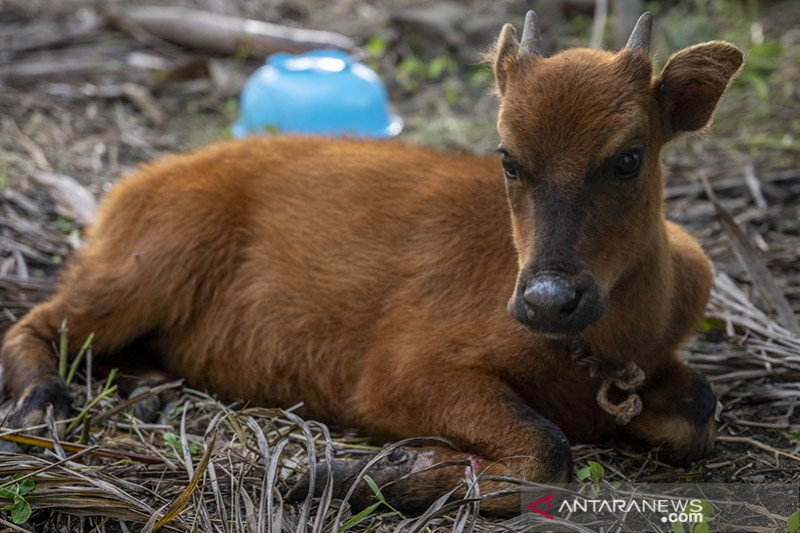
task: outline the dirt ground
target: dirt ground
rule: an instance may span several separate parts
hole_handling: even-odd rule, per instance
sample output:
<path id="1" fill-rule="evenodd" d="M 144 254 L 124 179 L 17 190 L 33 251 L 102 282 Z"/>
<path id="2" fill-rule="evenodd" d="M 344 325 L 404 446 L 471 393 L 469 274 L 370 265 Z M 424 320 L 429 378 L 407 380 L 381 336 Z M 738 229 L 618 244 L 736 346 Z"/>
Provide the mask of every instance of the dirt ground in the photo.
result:
<path id="1" fill-rule="evenodd" d="M 800 483 L 800 335 L 793 331 L 800 308 L 800 6 L 797 2 L 718 1 L 649 3 L 656 16 L 652 54 L 658 69 L 675 50 L 704 40 L 726 39 L 746 50 L 746 66 L 718 110 L 715 124 L 706 134 L 679 140 L 665 153 L 668 216 L 687 227 L 713 259 L 717 279 L 712 300 L 696 337 L 681 354 L 709 377 L 721 403 L 719 441 L 711 455 L 679 469 L 659 461 L 659 451 L 646 451 L 628 443 L 573 447 L 578 469 L 593 461 L 603 464 L 608 481 L 735 481 Z M 98 200 L 122 174 L 166 153 L 185 151 L 230 137 L 243 82 L 264 58 L 216 55 L 178 45 L 136 27 L 108 23 L 106 14 L 140 2 L 5 0 L 0 7 L 0 332 L 47 295 L 60 269 L 80 241 L 82 224 L 81 194 L 68 191 L 66 204 L 50 184 L 70 176 Z M 491 94 L 492 76 L 480 59 L 506 20 L 520 26 L 529 1 L 459 2 L 320 0 L 186 0 L 180 4 L 220 13 L 342 33 L 355 41 L 354 55 L 376 69 L 386 83 L 392 103 L 406 122 L 400 139 L 456 151 L 488 153 L 496 148 L 496 98 Z M 188 449 L 208 442 L 210 423 L 235 418 L 230 409 L 199 392 L 181 389 L 181 399 L 157 423 L 144 424 L 106 414 L 124 401 L 112 391 L 90 407 L 94 442 L 103 447 L 164 458 L 161 466 L 121 465 L 132 457 L 92 458 L 90 474 L 51 465 L 59 456 L 30 452 L 0 457 L 0 476 L 46 469 L 29 499 L 34 512 L 26 524 L 18 527 L 0 513 L 5 531 L 132 530 L 182 494 L 205 456 Z M 308 441 L 317 442 L 316 454 L 324 453 L 326 440 L 334 454 L 374 453 L 378 448 L 351 433 L 336 433 L 330 440 L 322 428 L 302 424 L 283 413 L 262 410 L 243 413 L 217 436 L 227 446 L 210 464 L 217 469 L 169 528 L 184 530 L 195 521 L 200 529 L 233 531 L 258 529 L 264 523 L 252 518 L 256 494 L 266 494 L 261 479 L 273 469 L 272 485 L 283 490 L 310 459 Z M 549 50 L 588 43 L 593 8 L 590 2 L 538 2 Z M 317 505 L 284 510 L 278 530 L 304 529 L 316 516 L 329 527 L 331 509 Z M 356 528 L 391 529 L 409 524 L 390 512 L 377 512 Z M 453 511 L 423 523 L 434 531 L 463 527 Z M 81 377 L 74 386 L 79 402 L 101 393 L 104 383 L 85 384 Z M 604 43 L 611 48 L 619 38 L 612 15 Z M 87 485 L 82 509 L 67 486 Z M 482 517 L 473 526 L 482 532 L 504 527 Z M 701 180 L 709 180 L 717 194 L 718 208 L 708 197 Z M 222 527 L 208 515 L 216 509 L 230 520 Z M 795 313 L 795 322 L 779 311 L 781 300 Z"/>

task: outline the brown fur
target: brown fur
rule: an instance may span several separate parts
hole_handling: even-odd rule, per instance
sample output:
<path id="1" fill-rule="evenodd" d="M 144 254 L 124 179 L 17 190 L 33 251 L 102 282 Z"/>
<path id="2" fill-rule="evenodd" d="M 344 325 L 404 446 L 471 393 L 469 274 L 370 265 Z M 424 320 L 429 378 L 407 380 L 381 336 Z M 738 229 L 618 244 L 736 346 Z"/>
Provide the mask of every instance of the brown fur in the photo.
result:
<path id="1" fill-rule="evenodd" d="M 504 181 L 498 157 L 454 156 L 392 142 L 303 138 L 275 138 L 228 142 L 157 162 L 122 180 L 111 193 L 53 299 L 37 307 L 7 333 L 2 352 L 5 382 L 26 422 L 48 401 L 63 401 L 50 344 L 66 318 L 73 348 L 94 331 L 96 356 L 110 357 L 137 341 L 138 357 L 154 357 L 168 372 L 225 397 L 284 407 L 303 401 L 306 414 L 340 425 L 360 427 L 381 438 L 440 435 L 488 460 L 519 456 L 492 471 L 542 481 L 566 480 L 570 474 L 570 452 L 565 436 L 574 442 L 596 441 L 622 435 L 666 445 L 679 456 L 701 455 L 713 445 L 714 420 L 694 406 L 701 379 L 678 359 L 676 349 L 696 326 L 710 292 L 710 262 L 690 236 L 664 218 L 660 148 L 680 131 L 702 128 L 741 62 L 741 53 L 729 43 L 706 43 L 675 54 L 659 77 L 653 79 L 649 60 L 643 53 L 569 50 L 551 58 L 518 57 L 515 33 L 506 26 L 496 49 L 495 69 L 502 103 L 498 126 L 505 147 L 520 170 L 520 179 Z M 535 332 L 510 317 L 505 304 L 523 278 L 562 246 L 566 251 L 558 258 L 590 270 L 609 309 L 582 333 L 583 340 L 613 368 L 635 360 L 648 376 L 640 393 L 646 410 L 623 429 L 593 399 L 599 384 L 565 357 L 564 339 Z M 643 170 L 635 181 L 621 184 L 607 174 L 606 162 L 633 142 L 646 146 Z M 446 488 L 439 475 L 429 480 L 431 496 Z M 561 207 L 581 214 L 582 224 L 568 218 Z"/>

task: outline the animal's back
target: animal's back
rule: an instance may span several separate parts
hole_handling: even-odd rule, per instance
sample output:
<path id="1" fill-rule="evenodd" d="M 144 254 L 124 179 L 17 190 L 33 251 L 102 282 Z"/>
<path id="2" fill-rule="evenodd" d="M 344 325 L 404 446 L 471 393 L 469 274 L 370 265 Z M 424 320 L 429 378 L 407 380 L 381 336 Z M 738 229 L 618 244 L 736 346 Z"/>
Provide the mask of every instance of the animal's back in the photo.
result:
<path id="1" fill-rule="evenodd" d="M 474 298 L 490 298 L 496 313 L 508 321 L 503 304 L 513 282 L 514 256 L 509 235 L 502 178 L 493 159 L 470 156 L 451 156 L 389 142 L 295 138 L 277 138 L 225 143 L 193 154 L 168 158 L 126 179 L 109 197 L 99 222 L 88 238 L 87 250 L 72 275 L 84 276 L 93 263 L 119 262 L 115 269 L 100 268 L 98 272 L 119 271 L 123 282 L 137 288 L 130 304 L 158 301 L 161 319 L 153 322 L 153 343 L 167 369 L 225 397 L 289 404 L 303 400 L 313 413 L 334 413 L 339 421 L 365 365 L 375 363 L 375 331 L 403 315 L 401 308 L 418 307 L 421 315 L 429 315 L 435 307 L 458 315 L 486 312 L 457 302 L 472 285 Z M 508 270 L 506 291 L 485 284 L 493 267 Z M 401 330 L 405 323 L 387 325 Z"/>

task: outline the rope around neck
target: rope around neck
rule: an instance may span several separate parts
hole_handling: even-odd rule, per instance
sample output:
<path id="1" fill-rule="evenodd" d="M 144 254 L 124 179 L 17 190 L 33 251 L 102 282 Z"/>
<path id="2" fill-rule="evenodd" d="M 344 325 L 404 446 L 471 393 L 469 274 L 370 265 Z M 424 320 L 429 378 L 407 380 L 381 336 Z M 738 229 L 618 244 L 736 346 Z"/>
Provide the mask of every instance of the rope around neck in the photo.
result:
<path id="1" fill-rule="evenodd" d="M 581 339 L 574 339 L 567 344 L 568 351 L 572 360 L 581 368 L 585 368 L 592 378 L 602 382 L 596 396 L 596 400 L 600 408 L 605 412 L 615 417 L 617 425 L 627 425 L 631 419 L 642 412 L 643 402 L 635 391 L 644 381 L 646 377 L 644 372 L 635 362 L 629 361 L 624 368 L 609 372 L 605 371 L 605 361 L 600 357 L 592 353 Z M 616 404 L 611 402 L 608 397 L 608 393 L 612 385 L 623 391 L 628 391 L 627 398 L 620 403 Z"/>

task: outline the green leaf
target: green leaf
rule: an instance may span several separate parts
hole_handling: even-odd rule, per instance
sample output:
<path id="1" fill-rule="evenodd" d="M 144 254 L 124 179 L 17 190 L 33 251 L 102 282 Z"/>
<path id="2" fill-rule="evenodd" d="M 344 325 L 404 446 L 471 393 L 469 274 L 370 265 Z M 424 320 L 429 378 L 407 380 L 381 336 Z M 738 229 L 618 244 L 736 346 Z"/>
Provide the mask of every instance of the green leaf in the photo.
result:
<path id="1" fill-rule="evenodd" d="M 671 528 L 673 532 L 674 533 L 686 533 L 684 528 L 681 522 L 671 522 Z"/>
<path id="2" fill-rule="evenodd" d="M 380 501 L 384 501 L 384 498 L 379 488 L 374 480 L 369 475 L 365 475 L 364 480 L 376 496 Z"/>
<path id="3" fill-rule="evenodd" d="M 460 95 L 458 91 L 453 87 L 448 87 L 445 91 L 445 99 L 450 105 L 455 104 L 458 100 Z"/>
<path id="4" fill-rule="evenodd" d="M 367 42 L 366 47 L 367 51 L 370 57 L 378 57 L 383 56 L 386 51 L 387 47 L 387 43 L 382 37 L 378 36 L 374 36 Z"/>
<path id="5" fill-rule="evenodd" d="M 177 436 L 171 432 L 166 432 L 163 437 L 166 443 L 177 451 L 179 452 L 181 448 Z"/>
<path id="6" fill-rule="evenodd" d="M 55 219 L 55 224 L 59 232 L 64 235 L 68 235 L 74 231 L 77 226 L 75 222 L 70 219 L 60 216 Z"/>
<path id="7" fill-rule="evenodd" d="M 183 454 L 182 446 L 178 438 L 175 434 L 171 432 L 166 432 L 163 436 L 166 443 L 173 448 L 182 458 Z M 199 448 L 197 444 L 193 442 L 188 442 L 187 447 L 190 455 L 194 455 L 199 453 Z"/>
<path id="8" fill-rule="evenodd" d="M 590 477 L 591 475 L 591 468 L 589 467 L 585 467 L 580 469 L 576 472 L 576 477 L 577 477 L 579 481 L 583 481 Z"/>
<path id="9" fill-rule="evenodd" d="M 12 520 L 15 524 L 19 525 L 23 524 L 28 521 L 32 512 L 31 508 L 28 502 L 21 498 L 14 503 L 15 504 L 11 510 L 11 516 Z"/>
<path id="10" fill-rule="evenodd" d="M 708 522 L 703 521 L 705 522 L 697 523 L 694 527 L 692 531 L 694 532 L 692 533 L 709 533 L 709 527 Z"/>
<path id="11" fill-rule="evenodd" d="M 28 478 L 21 482 L 18 486 L 18 493 L 20 496 L 24 496 L 31 492 L 35 487 L 35 483 L 32 478 Z"/>
<path id="12" fill-rule="evenodd" d="M 348 520 L 338 529 L 338 533 L 340 533 L 349 529 L 363 520 L 373 513 L 381 504 L 380 500 L 371 505 L 352 517 Z"/>
<path id="13" fill-rule="evenodd" d="M 447 57 L 442 56 L 432 59 L 428 65 L 428 70 L 427 74 L 430 79 L 436 79 L 440 77 L 445 70 L 447 65 Z"/>
<path id="14" fill-rule="evenodd" d="M 378 498 L 382 498 L 381 491 L 374 479 L 368 474 L 364 474 L 364 480 L 369 486 Z"/>
<path id="15" fill-rule="evenodd" d="M 705 332 L 718 331 L 725 331 L 726 327 L 725 322 L 716 317 L 706 316 L 701 319 L 700 325 L 700 329 Z"/>
<path id="16" fill-rule="evenodd" d="M 591 475 L 592 481 L 596 483 L 601 481 L 604 475 L 604 467 L 600 464 L 596 462 L 589 460 L 588 464 L 591 470 Z"/>
<path id="17" fill-rule="evenodd" d="M 716 513 L 716 509 L 709 502 L 705 500 L 700 500 L 702 508 L 703 521 L 706 523 L 712 522 Z"/>
<path id="18" fill-rule="evenodd" d="M 800 508 L 796 511 L 788 518 L 787 523 L 789 533 L 796 533 L 800 532 L 800 509 Z"/>

